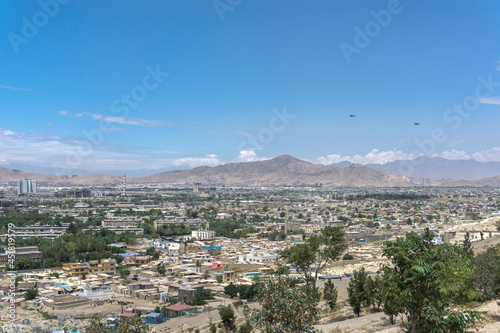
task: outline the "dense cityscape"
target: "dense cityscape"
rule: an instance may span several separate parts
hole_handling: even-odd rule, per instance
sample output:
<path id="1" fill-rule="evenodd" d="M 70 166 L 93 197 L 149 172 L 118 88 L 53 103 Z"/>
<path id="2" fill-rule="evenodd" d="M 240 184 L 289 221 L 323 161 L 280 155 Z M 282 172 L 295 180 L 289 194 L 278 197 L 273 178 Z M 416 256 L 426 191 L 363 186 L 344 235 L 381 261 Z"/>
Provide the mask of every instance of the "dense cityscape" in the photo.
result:
<path id="1" fill-rule="evenodd" d="M 423 237 L 430 232 L 430 246 L 452 245 L 461 248 L 466 244 L 477 253 L 473 265 L 485 265 L 481 260 L 498 260 L 500 237 L 500 204 L 498 188 L 444 188 L 423 186 L 410 188 L 336 188 L 275 186 L 265 187 L 231 187 L 205 182 L 173 186 L 166 184 L 130 184 L 122 183 L 83 187 L 39 185 L 34 179 L 2 183 L 1 236 L 3 245 L 0 263 L 5 270 L 1 286 L 6 301 L 11 296 L 21 305 L 16 312 L 19 319 L 27 318 L 33 328 L 63 327 L 90 331 L 97 315 L 115 325 L 119 318 L 139 315 L 158 332 L 209 331 L 216 324 L 226 329 L 226 319 L 241 330 L 250 329 L 258 316 L 258 309 L 267 305 L 257 286 L 270 282 L 267 278 L 275 276 L 298 283 L 296 290 L 313 277 L 323 295 L 333 279 L 335 294 L 332 301 L 326 294 L 310 305 L 315 318 L 298 327 L 304 332 L 314 328 L 329 332 L 338 327 L 363 328 L 388 326 L 381 318 L 383 314 L 392 321 L 396 316 L 383 301 L 382 271 L 393 264 L 384 249 L 386 242 L 399 242 L 413 235 Z M 323 234 L 326 228 L 341 233 L 338 253 L 315 270 L 314 263 L 305 271 L 286 252 Z M 499 267 L 488 276 L 478 270 L 469 278 L 480 288 L 474 298 L 477 303 L 496 298 Z M 356 295 L 348 289 L 361 271 L 378 284 L 375 288 L 381 294 L 363 302 L 360 307 L 352 302 Z M 370 313 L 379 314 L 370 325 L 349 319 L 355 316 L 374 316 Z M 9 292 L 10 282 L 9 263 L 15 268 L 16 293 Z M 231 304 L 234 308 L 230 315 L 219 311 Z M 9 253 L 15 253 L 13 263 Z M 9 252 L 14 243 L 15 251 Z"/>

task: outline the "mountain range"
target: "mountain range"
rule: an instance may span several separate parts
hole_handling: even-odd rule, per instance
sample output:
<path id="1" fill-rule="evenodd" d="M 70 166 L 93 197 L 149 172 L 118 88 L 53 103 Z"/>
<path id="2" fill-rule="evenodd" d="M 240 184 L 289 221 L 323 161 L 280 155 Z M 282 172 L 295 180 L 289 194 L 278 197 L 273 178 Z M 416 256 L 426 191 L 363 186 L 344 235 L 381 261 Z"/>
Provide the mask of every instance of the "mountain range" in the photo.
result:
<path id="1" fill-rule="evenodd" d="M 458 161 L 439 158 L 431 158 L 423 157 L 418 160 L 410 161 L 399 161 L 383 164 L 361 165 L 344 162 L 340 165 L 328 165 L 316 164 L 295 158 L 289 155 L 284 155 L 268 160 L 253 162 L 229 163 L 213 167 L 203 166 L 188 170 L 179 170 L 156 173 L 146 177 L 138 178 L 127 177 L 127 183 L 161 183 L 180 184 L 218 180 L 227 185 L 263 186 L 268 184 L 293 186 L 321 184 L 326 187 L 339 186 L 363 187 L 364 186 L 379 187 L 427 185 L 454 186 L 500 186 L 500 163 L 495 162 L 483 163 L 474 160 Z M 0 181 L 4 182 L 22 179 L 35 179 L 40 183 L 80 185 L 93 185 L 115 183 L 120 183 L 124 177 L 104 174 L 76 175 L 57 175 L 28 172 L 0 167 Z M 433 179 L 424 182 L 422 178 Z"/>
<path id="2" fill-rule="evenodd" d="M 500 175 L 500 162 L 480 162 L 472 159 L 466 160 L 451 160 L 439 157 L 429 157 L 423 156 L 416 159 L 408 161 L 399 160 L 383 164 L 367 164 L 366 166 L 374 169 L 396 173 L 410 177 L 418 177 L 436 179 L 450 178 L 468 180 L 479 180 L 484 178 L 497 176 Z"/>
<path id="3" fill-rule="evenodd" d="M 230 163 L 213 167 L 202 166 L 189 170 L 168 171 L 137 179 L 142 182 L 166 182 L 176 184 L 199 181 L 201 179 L 219 179 L 226 184 L 245 185 L 252 185 L 252 186 L 269 184 L 296 185 L 321 183 L 325 186 L 389 186 L 413 186 L 412 180 L 407 177 L 383 171 L 373 169 L 357 164 L 346 167 L 315 164 L 287 155 L 283 155 L 269 160 L 241 163 Z"/>

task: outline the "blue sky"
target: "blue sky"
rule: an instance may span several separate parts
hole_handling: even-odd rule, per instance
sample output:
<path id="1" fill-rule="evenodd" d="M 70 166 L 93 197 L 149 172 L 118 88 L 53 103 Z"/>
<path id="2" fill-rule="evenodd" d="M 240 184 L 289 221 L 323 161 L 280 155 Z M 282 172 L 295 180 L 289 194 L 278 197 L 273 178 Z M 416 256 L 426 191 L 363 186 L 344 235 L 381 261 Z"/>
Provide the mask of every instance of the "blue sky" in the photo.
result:
<path id="1" fill-rule="evenodd" d="M 461 159 L 474 158 L 480 161 L 500 161 L 500 3 L 496 1 L 349 1 L 292 1 L 247 0 L 185 1 L 3 1 L 0 5 L 1 32 L 0 47 L 0 165 L 24 170 L 57 173 L 84 173 L 99 172 L 138 175 L 167 170 L 242 161 L 253 161 L 288 154 L 313 162 L 327 164 L 347 160 L 360 163 L 381 163 L 424 155 Z"/>

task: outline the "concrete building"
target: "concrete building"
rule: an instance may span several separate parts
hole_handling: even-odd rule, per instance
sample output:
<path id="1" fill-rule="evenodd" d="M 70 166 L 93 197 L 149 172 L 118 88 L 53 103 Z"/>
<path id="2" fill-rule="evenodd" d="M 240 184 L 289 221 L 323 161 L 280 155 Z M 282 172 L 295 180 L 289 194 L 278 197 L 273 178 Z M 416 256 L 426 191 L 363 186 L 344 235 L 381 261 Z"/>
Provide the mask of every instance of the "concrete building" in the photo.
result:
<path id="1" fill-rule="evenodd" d="M 91 275 L 92 274 L 97 274 L 110 273 L 115 274 L 116 272 L 116 260 L 114 259 L 101 259 L 100 261 L 98 260 L 92 260 L 88 262 L 90 270 Z"/>
<path id="2" fill-rule="evenodd" d="M 219 275 L 222 283 L 229 282 L 236 278 L 237 278 L 237 274 L 233 271 L 221 271 L 219 272 L 215 272 L 211 274 L 211 277 L 215 280 L 217 280 L 217 278 Z"/>
<path id="3" fill-rule="evenodd" d="M 23 179 L 17 181 L 17 193 L 18 195 L 28 193 L 37 193 L 37 181 L 33 179 Z"/>
<path id="4" fill-rule="evenodd" d="M 84 286 L 83 287 L 83 291 L 79 292 L 80 295 L 88 299 L 94 299 L 92 300 L 99 299 L 97 300 L 104 299 L 108 299 L 113 297 L 114 295 L 113 289 L 111 287 L 107 286 L 86 285 Z"/>
<path id="5" fill-rule="evenodd" d="M 238 256 L 238 261 L 241 263 L 267 263 L 274 262 L 276 259 L 276 254 L 274 254 L 266 252 L 252 252 L 247 254 Z"/>
<path id="6" fill-rule="evenodd" d="M 137 267 L 148 264 L 149 263 L 153 260 L 152 256 L 146 255 L 148 256 L 132 256 L 125 258 L 125 263 L 127 266 L 128 267 Z"/>
<path id="7" fill-rule="evenodd" d="M 88 189 L 70 189 L 70 190 L 58 192 L 53 195 L 57 198 L 90 198 L 92 195 L 92 190 Z"/>
<path id="8" fill-rule="evenodd" d="M 103 220 L 100 225 L 104 228 L 118 228 L 133 227 L 137 227 L 141 225 L 142 221 L 141 219 L 125 219 L 119 218 L 121 219 L 111 219 Z"/>
<path id="9" fill-rule="evenodd" d="M 82 277 L 82 275 L 89 275 L 90 272 L 90 268 L 88 263 L 63 263 L 63 270 L 66 274 L 77 277 Z"/>
<path id="10" fill-rule="evenodd" d="M 192 238 L 194 238 L 198 240 L 210 240 L 215 238 L 215 231 L 205 230 L 195 230 L 197 231 L 192 231 Z"/>
<path id="11" fill-rule="evenodd" d="M 19 237 L 24 238 L 35 237 L 39 237 L 53 239 L 57 238 L 65 234 L 67 230 L 68 226 L 39 226 L 41 227 L 33 226 L 28 227 L 16 227 L 10 228 L 9 236 Z"/>
<path id="12" fill-rule="evenodd" d="M 15 247 L 15 251 L 11 252 L 6 249 L 8 248 L 1 248 L 0 253 L 0 267 L 4 267 L 8 264 L 11 264 L 16 262 L 22 258 L 26 256 L 30 257 L 32 261 L 36 262 L 40 262 L 43 260 L 43 256 L 42 252 L 40 252 L 36 246 L 32 247 Z M 9 255 L 11 256 L 10 259 Z"/>

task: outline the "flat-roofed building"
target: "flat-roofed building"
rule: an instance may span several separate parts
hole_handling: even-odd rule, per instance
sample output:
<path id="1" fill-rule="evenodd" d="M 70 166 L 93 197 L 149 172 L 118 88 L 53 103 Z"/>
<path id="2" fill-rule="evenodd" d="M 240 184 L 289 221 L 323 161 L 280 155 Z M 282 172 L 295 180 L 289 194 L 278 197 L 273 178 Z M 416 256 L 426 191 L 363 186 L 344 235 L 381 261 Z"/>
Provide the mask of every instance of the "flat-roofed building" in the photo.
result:
<path id="1" fill-rule="evenodd" d="M 8 248 L 3 248 L 3 252 L 0 255 L 0 267 L 4 267 L 9 264 L 13 264 L 18 261 L 24 257 L 28 257 L 34 262 L 41 262 L 43 259 L 43 254 L 39 251 L 37 247 L 18 247 L 13 251 L 9 251 Z M 9 257 L 10 254 L 10 259 Z"/>
<path id="2" fill-rule="evenodd" d="M 192 238 L 194 238 L 198 240 L 210 240 L 215 238 L 215 231 L 207 230 L 194 230 L 196 231 L 192 231 Z"/>
<path id="3" fill-rule="evenodd" d="M 274 262 L 276 259 L 277 255 L 272 253 L 266 252 L 262 252 L 258 251 L 260 252 L 253 252 L 243 255 L 238 256 L 238 261 L 242 263 L 246 262 L 251 263 L 263 263 Z"/>
<path id="4" fill-rule="evenodd" d="M 229 282 L 236 278 L 237 276 L 237 274 L 233 271 L 218 271 L 220 272 L 215 272 L 211 274 L 211 277 L 216 280 L 219 275 L 222 278 L 220 278 L 222 283 Z"/>
<path id="5" fill-rule="evenodd" d="M 137 227 L 141 225 L 142 221 L 141 219 L 106 219 L 108 220 L 103 220 L 100 225 L 104 228 L 116 228 L 133 227 Z"/>
<path id="6" fill-rule="evenodd" d="M 125 258 L 125 264 L 129 267 L 138 267 L 149 263 L 153 260 L 152 256 L 146 255 L 148 256 L 132 256 Z"/>
<path id="7" fill-rule="evenodd" d="M 79 293 L 82 296 L 89 299 L 100 299 L 98 300 L 111 298 L 114 296 L 114 292 L 112 287 L 108 286 L 84 285 L 86 286 L 83 286 L 83 291 Z"/>
<path id="8" fill-rule="evenodd" d="M 39 237 L 53 239 L 57 238 L 63 235 L 67 232 L 67 226 L 32 226 L 28 227 L 14 227 L 9 229 L 9 236 L 25 238 L 34 237 Z"/>
<path id="9" fill-rule="evenodd" d="M 93 260 L 89 261 L 90 273 L 93 274 L 111 273 L 114 274 L 116 273 L 116 260 L 114 259 L 103 259 L 99 260 Z"/>
<path id="10" fill-rule="evenodd" d="M 71 276 L 80 277 L 82 277 L 82 275 L 88 275 L 90 272 L 90 268 L 88 263 L 63 263 L 63 271 L 67 274 L 71 274 Z"/>

